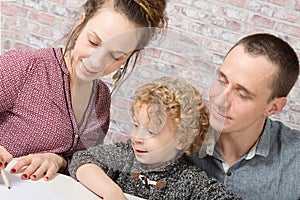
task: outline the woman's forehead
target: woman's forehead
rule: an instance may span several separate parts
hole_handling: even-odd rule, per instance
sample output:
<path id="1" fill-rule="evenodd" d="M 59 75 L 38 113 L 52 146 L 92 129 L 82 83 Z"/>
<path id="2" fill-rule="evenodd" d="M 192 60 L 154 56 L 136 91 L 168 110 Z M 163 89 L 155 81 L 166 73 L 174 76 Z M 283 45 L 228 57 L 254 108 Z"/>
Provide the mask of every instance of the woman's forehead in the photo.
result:
<path id="1" fill-rule="evenodd" d="M 94 30 L 103 40 L 104 41 L 108 40 L 113 37 L 120 35 L 120 34 L 128 32 L 128 31 L 136 29 L 137 27 L 134 23 L 130 21 L 123 15 L 116 11 L 112 8 L 101 8 L 93 17 L 89 19 L 87 23 L 87 27 Z"/>

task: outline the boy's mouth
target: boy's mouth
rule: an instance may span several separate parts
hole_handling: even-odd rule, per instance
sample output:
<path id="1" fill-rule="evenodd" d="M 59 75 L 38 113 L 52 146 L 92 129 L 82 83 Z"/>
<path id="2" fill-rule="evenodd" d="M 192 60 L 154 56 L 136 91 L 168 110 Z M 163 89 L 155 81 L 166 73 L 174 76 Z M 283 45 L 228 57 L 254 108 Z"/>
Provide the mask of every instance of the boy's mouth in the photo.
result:
<path id="1" fill-rule="evenodd" d="M 135 152 L 138 153 L 147 153 L 148 151 L 143 150 L 135 149 Z"/>

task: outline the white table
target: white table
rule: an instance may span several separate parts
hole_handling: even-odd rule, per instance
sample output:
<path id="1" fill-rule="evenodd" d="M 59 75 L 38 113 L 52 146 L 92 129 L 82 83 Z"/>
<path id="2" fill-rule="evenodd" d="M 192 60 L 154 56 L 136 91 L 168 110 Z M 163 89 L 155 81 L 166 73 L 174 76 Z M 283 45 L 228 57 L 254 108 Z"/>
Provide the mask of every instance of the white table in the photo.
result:
<path id="1" fill-rule="evenodd" d="M 101 198 L 96 195 L 80 183 L 71 177 L 59 173 L 52 179 L 48 181 L 44 181 L 42 178 L 36 181 L 27 180 L 23 180 L 20 178 L 20 174 L 10 174 L 9 171 L 15 162 L 13 160 L 5 170 L 8 177 L 11 183 L 11 189 L 9 190 L 4 184 L 1 175 L 0 178 L 0 193 L 1 198 L 12 200 L 20 200 L 18 199 L 27 200 L 43 199 L 74 200 L 100 200 Z M 130 200 L 141 200 L 142 198 L 137 197 L 127 194 L 124 195 Z"/>
<path id="2" fill-rule="evenodd" d="M 98 200 L 102 199 L 100 198 L 92 192 L 89 190 L 79 182 L 78 182 L 71 177 L 65 175 L 59 174 L 57 174 L 55 178 L 49 181 L 45 181 L 41 179 L 35 182 L 39 185 L 38 186 L 42 187 L 47 190 L 56 194 L 57 194 L 65 199 L 76 200 Z M 130 200 L 140 200 L 142 199 L 137 197 L 127 194 L 124 195 Z"/>

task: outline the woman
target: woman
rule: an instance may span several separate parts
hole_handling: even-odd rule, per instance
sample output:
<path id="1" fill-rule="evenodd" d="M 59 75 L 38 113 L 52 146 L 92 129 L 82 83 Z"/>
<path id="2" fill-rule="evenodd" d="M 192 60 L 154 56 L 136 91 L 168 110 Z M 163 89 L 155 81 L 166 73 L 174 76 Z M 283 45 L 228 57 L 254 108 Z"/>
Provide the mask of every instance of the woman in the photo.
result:
<path id="1" fill-rule="evenodd" d="M 11 169 L 11 173 L 20 173 L 22 168 L 26 167 L 21 176 L 24 179 L 36 180 L 43 176 L 45 181 L 51 179 L 57 171 L 64 171 L 74 152 L 102 142 L 109 125 L 110 92 L 107 86 L 98 78 L 118 70 L 118 77 L 123 77 L 131 58 L 136 59 L 140 48 L 144 47 L 154 34 L 153 30 L 147 31 L 140 28 L 156 27 L 161 28 L 166 25 L 166 17 L 165 12 L 166 0 L 155 1 L 145 0 L 141 1 L 135 0 L 87 0 L 83 6 L 84 10 L 76 26 L 68 35 L 68 40 L 64 49 L 54 48 L 34 50 L 17 50 L 11 51 L 0 57 L 0 146 L 0 165 L 6 167 L 13 157 L 17 157 L 17 162 Z M 129 40 L 134 36 L 135 40 Z M 119 70 L 122 64 L 124 68 Z M 131 32 L 140 34 L 131 34 Z"/>

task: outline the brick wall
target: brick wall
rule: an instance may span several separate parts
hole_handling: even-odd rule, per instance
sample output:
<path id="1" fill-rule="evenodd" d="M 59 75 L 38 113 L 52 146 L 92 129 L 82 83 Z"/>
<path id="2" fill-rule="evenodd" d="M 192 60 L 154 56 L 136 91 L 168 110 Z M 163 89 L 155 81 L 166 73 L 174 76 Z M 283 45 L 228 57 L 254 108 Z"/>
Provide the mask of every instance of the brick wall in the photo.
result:
<path id="1" fill-rule="evenodd" d="M 211 83 L 215 69 L 220 65 L 225 54 L 236 41 L 247 34 L 258 32 L 268 32 L 280 36 L 290 43 L 300 58 L 300 0 L 294 0 L 180 0 L 170 0 L 168 6 L 170 35 L 165 41 L 155 41 L 147 48 L 139 65 L 139 70 L 135 71 L 132 77 L 114 93 L 113 100 L 111 133 L 127 127 L 129 112 L 120 112 L 129 108 L 129 100 L 123 97 L 132 96 L 133 88 L 145 81 L 162 74 L 184 78 L 193 84 L 207 96 L 207 89 Z M 1 0 L 1 54 L 11 49 L 18 48 L 37 48 L 58 45 L 54 43 L 65 34 L 79 17 L 80 13 L 80 5 L 85 1 L 81 0 Z M 300 80 L 299 80 L 289 96 L 288 104 L 282 112 L 274 117 L 283 121 L 291 126 L 300 129 Z M 161 50 L 153 49 L 154 45 L 159 45 Z M 104 79 L 109 83 L 109 76 Z"/>

